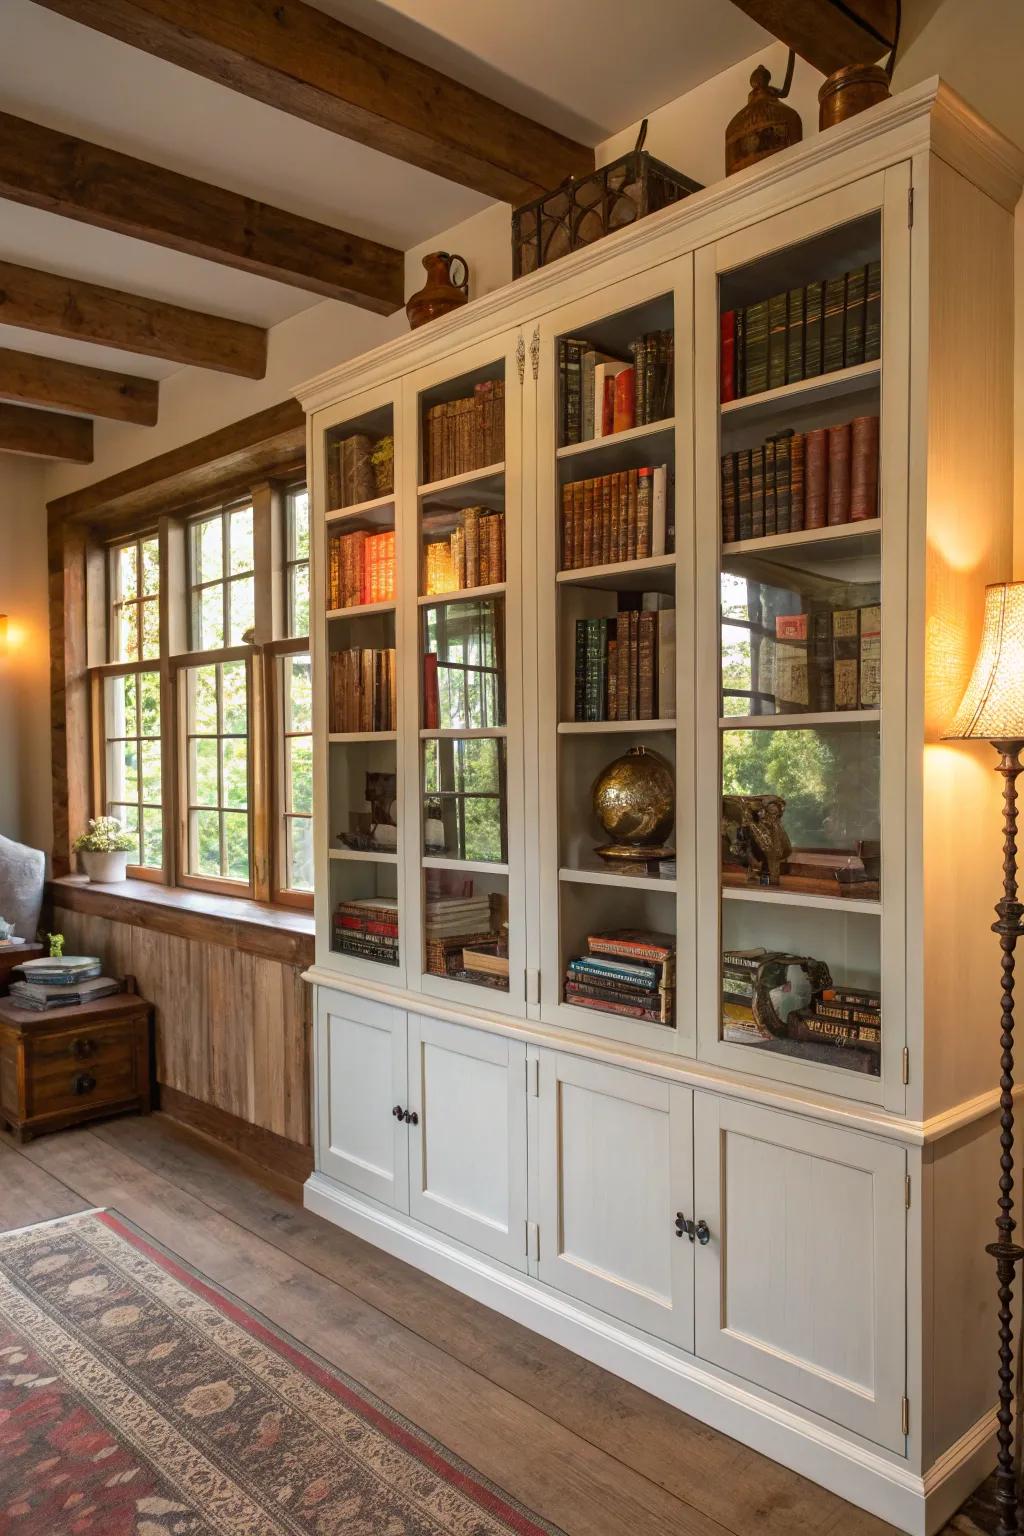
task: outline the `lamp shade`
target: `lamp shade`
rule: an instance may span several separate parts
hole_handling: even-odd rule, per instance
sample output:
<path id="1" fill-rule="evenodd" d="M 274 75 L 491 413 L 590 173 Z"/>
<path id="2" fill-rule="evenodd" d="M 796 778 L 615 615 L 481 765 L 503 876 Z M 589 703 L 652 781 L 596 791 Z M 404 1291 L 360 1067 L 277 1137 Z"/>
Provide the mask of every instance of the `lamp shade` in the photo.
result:
<path id="1" fill-rule="evenodd" d="M 973 671 L 955 718 L 944 739 L 981 739 L 989 741 L 1024 740 L 1024 581 L 992 584 L 986 587 L 982 637 Z"/>

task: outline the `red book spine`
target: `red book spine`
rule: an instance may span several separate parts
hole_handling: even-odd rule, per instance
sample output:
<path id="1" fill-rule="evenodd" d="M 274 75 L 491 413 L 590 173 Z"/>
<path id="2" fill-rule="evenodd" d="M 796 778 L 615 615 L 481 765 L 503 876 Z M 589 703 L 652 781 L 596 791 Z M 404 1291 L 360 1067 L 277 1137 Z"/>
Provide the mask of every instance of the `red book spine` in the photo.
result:
<path id="1" fill-rule="evenodd" d="M 635 398 L 635 372 L 633 368 L 627 368 L 620 371 L 615 377 L 614 414 L 613 431 L 617 433 L 632 428 L 634 424 Z"/>
<path id="2" fill-rule="evenodd" d="M 879 422 L 878 416 L 864 416 L 853 419 L 851 425 L 850 472 L 850 521 L 870 520 L 878 516 Z"/>
<path id="3" fill-rule="evenodd" d="M 807 530 L 825 527 L 827 523 L 828 483 L 828 454 L 827 429 L 820 428 L 807 432 L 805 440 L 805 471 L 804 526 Z"/>
<path id="4" fill-rule="evenodd" d="M 731 310 L 721 314 L 720 319 L 721 342 L 720 351 L 720 399 L 722 403 L 732 401 L 736 396 L 735 366 L 736 360 L 736 318 L 735 311 Z"/>
<path id="5" fill-rule="evenodd" d="M 851 437 L 850 422 L 828 428 L 828 526 L 844 525 L 850 521 L 851 501 L 850 449 Z"/>
<path id="6" fill-rule="evenodd" d="M 615 376 L 604 378 L 603 418 L 602 423 L 602 436 L 610 436 L 614 430 L 615 392 Z"/>

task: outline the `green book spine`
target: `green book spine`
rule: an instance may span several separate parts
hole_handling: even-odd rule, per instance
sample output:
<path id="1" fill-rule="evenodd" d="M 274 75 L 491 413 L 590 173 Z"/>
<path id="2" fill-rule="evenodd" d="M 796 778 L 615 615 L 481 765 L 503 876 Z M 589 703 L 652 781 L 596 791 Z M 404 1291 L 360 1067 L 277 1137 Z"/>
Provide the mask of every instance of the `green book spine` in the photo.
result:
<path id="1" fill-rule="evenodd" d="M 881 261 L 868 262 L 865 272 L 865 332 L 864 361 L 879 360 L 881 352 Z"/>
<path id="2" fill-rule="evenodd" d="M 764 508 L 764 523 L 762 532 L 766 536 L 774 536 L 777 532 L 776 485 L 776 440 L 769 437 L 763 446 Z"/>
<path id="3" fill-rule="evenodd" d="M 776 531 L 780 534 L 789 533 L 791 529 L 791 455 L 792 432 L 782 433 L 776 440 L 775 449 L 776 523 Z"/>
<path id="4" fill-rule="evenodd" d="M 852 270 L 847 276 L 844 366 L 854 366 L 864 361 L 865 325 L 865 285 L 866 269 L 862 267 Z"/>
<path id="5" fill-rule="evenodd" d="M 768 387 L 769 302 L 765 300 L 746 308 L 745 313 L 745 394 L 750 395 L 764 392 Z"/>
<path id="6" fill-rule="evenodd" d="M 752 506 L 752 452 L 748 449 L 738 453 L 738 535 L 740 540 L 750 539 L 753 535 Z"/>
<path id="7" fill-rule="evenodd" d="M 769 298 L 769 343 L 768 388 L 778 388 L 786 383 L 787 352 L 787 293 L 782 293 Z"/>
<path id="8" fill-rule="evenodd" d="M 738 539 L 738 517 L 736 476 L 737 477 L 737 455 L 734 451 L 721 457 L 721 507 L 722 539 L 723 543 L 730 543 Z"/>
<path id="9" fill-rule="evenodd" d="M 790 383 L 801 381 L 804 377 L 804 289 L 796 288 L 789 291 L 788 300 L 787 355 L 786 366 L 786 381 Z"/>
<path id="10" fill-rule="evenodd" d="M 586 702 L 587 644 L 588 640 L 587 623 L 586 619 L 577 619 L 575 627 L 576 640 L 575 649 L 574 694 L 574 718 L 577 722 L 586 720 Z"/>
<path id="11" fill-rule="evenodd" d="M 765 533 L 765 456 L 762 448 L 751 449 L 751 537 L 763 537 Z"/>
<path id="12" fill-rule="evenodd" d="M 805 321 L 804 362 L 804 378 L 818 377 L 822 371 L 822 328 L 824 293 L 824 283 L 817 281 L 806 286 L 804 307 Z"/>
<path id="13" fill-rule="evenodd" d="M 587 619 L 586 718 L 590 721 L 600 721 L 604 697 L 602 658 L 605 630 L 604 621 L 599 619 Z"/>
<path id="14" fill-rule="evenodd" d="M 823 373 L 841 370 L 844 365 L 845 347 L 844 343 L 846 292 L 846 274 L 826 280 L 825 289 L 823 331 Z"/>

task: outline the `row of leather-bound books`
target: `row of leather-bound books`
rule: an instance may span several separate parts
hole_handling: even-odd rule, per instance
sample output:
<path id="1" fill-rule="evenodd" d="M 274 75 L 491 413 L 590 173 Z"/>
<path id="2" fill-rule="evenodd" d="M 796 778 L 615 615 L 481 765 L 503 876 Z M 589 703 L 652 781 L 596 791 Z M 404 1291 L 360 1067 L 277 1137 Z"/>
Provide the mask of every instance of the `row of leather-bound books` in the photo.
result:
<path id="1" fill-rule="evenodd" d="M 800 433 L 790 430 L 771 436 L 759 447 L 726 453 L 721 459 L 721 517 L 723 543 L 871 520 L 878 517 L 879 417 L 861 415 L 850 422 Z"/>

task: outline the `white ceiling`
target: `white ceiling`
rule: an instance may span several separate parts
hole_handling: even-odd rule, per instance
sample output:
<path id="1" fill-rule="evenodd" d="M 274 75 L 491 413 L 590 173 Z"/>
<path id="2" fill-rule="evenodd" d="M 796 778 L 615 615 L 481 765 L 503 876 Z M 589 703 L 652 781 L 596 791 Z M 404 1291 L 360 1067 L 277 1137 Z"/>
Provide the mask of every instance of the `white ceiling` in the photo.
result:
<path id="1" fill-rule="evenodd" d="M 407 250 L 485 207 L 487 198 L 235 93 L 23 0 L 0 0 L 0 109 Z M 726 0 L 588 0 L 388 0 L 314 0 L 322 9 L 582 141 L 593 144 L 762 46 L 766 35 Z M 320 302 L 319 296 L 0 199 L 0 258 L 267 326 Z M 0 345 L 162 378 L 173 365 L 0 326 Z"/>

